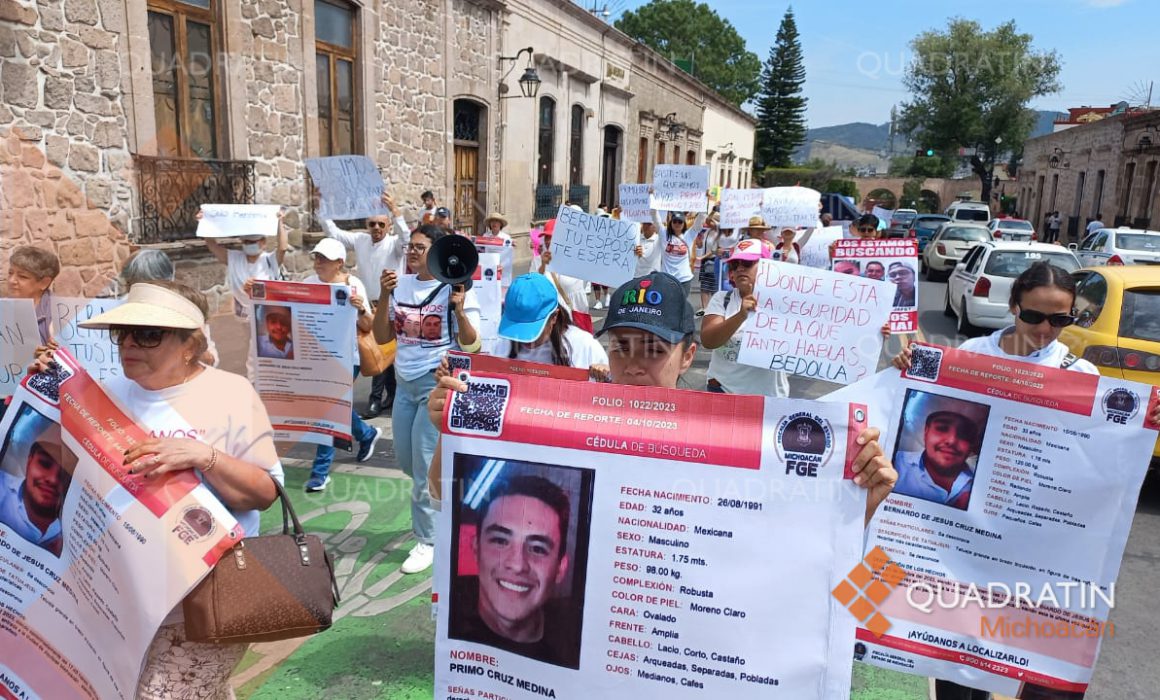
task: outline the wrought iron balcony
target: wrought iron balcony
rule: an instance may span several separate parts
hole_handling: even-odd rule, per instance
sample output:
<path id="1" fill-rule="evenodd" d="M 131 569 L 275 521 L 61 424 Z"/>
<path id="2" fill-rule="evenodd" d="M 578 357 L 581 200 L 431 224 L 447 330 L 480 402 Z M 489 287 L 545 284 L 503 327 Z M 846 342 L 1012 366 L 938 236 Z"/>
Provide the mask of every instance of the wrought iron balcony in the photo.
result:
<path id="1" fill-rule="evenodd" d="M 585 213 L 590 212 L 590 185 L 570 185 L 568 192 L 568 200 L 580 206 Z"/>
<path id="2" fill-rule="evenodd" d="M 534 192 L 535 207 L 533 217 L 534 221 L 543 221 L 555 217 L 562 203 L 563 191 L 563 185 L 537 185 Z"/>
<path id="3" fill-rule="evenodd" d="M 251 161 L 239 161 L 188 159 L 135 155 L 139 189 L 141 225 L 138 238 L 140 243 L 154 243 L 193 239 L 197 226 L 196 215 L 201 204 L 249 204 L 255 201 L 255 163 Z"/>

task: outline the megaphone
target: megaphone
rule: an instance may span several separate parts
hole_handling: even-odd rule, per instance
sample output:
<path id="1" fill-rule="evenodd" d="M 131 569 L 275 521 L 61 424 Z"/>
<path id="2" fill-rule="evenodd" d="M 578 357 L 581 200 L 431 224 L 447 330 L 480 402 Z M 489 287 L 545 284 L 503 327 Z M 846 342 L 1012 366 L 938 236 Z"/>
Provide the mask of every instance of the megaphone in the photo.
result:
<path id="1" fill-rule="evenodd" d="M 472 288 L 472 278 L 479 262 L 479 255 L 474 243 L 466 237 L 455 234 L 448 234 L 434 242 L 428 254 L 428 271 L 436 280 L 453 286 L 462 284 L 466 290 Z"/>

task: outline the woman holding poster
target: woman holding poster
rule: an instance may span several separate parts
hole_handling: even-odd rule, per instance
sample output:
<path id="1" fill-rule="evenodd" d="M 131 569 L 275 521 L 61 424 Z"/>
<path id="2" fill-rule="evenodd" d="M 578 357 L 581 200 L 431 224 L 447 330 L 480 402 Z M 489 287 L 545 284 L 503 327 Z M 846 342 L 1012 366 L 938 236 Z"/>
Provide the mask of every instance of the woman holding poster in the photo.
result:
<path id="1" fill-rule="evenodd" d="M 282 481 L 283 473 L 273 440 L 273 432 L 264 406 L 247 378 L 206 366 L 199 361 L 207 349 L 204 329 L 208 305 L 202 293 L 179 283 L 159 281 L 133 284 L 123 305 L 78 324 L 86 328 L 107 329 L 120 350 L 123 375 L 102 382 L 104 388 L 152 437 L 127 451 L 124 462 L 130 473 L 150 480 L 169 472 L 192 470 L 236 518 L 248 537 L 259 535 L 259 514 L 277 498 L 273 478 Z M 230 693 L 229 676 L 249 645 L 192 643 L 185 638 L 182 609 L 179 605 L 169 614 L 149 648 L 135 697 L 147 700 L 187 696 L 191 689 L 197 689 L 198 697 L 227 697 Z M 39 357 L 32 370 L 46 370 L 53 357 L 50 351 Z"/>
<path id="2" fill-rule="evenodd" d="M 419 274 L 399 276 L 394 270 L 384 270 L 381 280 L 383 298 L 375 311 L 373 325 L 376 342 L 383 343 L 398 341 L 395 367 L 398 381 L 392 415 L 395 450 L 400 467 L 412 480 L 411 507 L 412 527 L 417 543 L 400 569 L 405 574 L 418 573 L 430 567 L 434 557 L 435 514 L 427 489 L 427 471 L 436 447 L 438 431 L 425 417 L 423 408 L 436 381 L 435 372 L 447 350 L 478 351 L 482 345 L 478 330 L 481 325 L 480 304 L 475 293 L 460 286 L 453 288 L 434 278 L 428 268 L 428 255 L 432 244 L 447 234 L 441 227 L 424 225 L 412 232 L 407 251 L 407 266 Z M 436 316 L 446 322 L 440 324 L 438 337 L 424 336 L 422 318 Z M 429 322 L 428 329 L 433 330 L 435 325 Z"/>

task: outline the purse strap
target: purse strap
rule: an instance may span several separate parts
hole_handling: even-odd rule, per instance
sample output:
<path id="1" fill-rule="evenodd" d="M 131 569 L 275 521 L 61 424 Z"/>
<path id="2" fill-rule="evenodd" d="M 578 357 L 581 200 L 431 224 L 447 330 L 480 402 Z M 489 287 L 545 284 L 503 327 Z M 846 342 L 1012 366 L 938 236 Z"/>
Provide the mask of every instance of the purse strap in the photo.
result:
<path id="1" fill-rule="evenodd" d="M 273 482 L 282 505 L 283 535 L 293 535 L 299 547 L 300 556 L 304 557 L 304 564 L 308 561 L 309 554 L 306 550 L 305 534 L 297 515 L 281 483 L 272 478 Z M 331 584 L 334 606 L 340 602 L 340 593 L 334 573 L 333 560 L 323 544 L 322 550 Z M 293 534 L 290 530 L 291 522 L 293 523 Z"/>

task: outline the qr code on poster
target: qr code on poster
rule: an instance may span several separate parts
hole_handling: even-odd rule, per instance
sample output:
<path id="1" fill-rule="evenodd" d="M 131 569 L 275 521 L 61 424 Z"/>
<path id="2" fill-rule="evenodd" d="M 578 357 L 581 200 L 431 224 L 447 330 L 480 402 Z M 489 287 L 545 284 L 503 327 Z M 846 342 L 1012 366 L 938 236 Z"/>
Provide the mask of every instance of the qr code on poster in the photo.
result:
<path id="1" fill-rule="evenodd" d="M 26 380 L 26 387 L 52 404 L 59 404 L 59 390 L 61 383 L 72 376 L 72 372 L 58 362 L 54 361 L 49 364 L 47 369 L 28 376 Z"/>
<path id="2" fill-rule="evenodd" d="M 449 367 L 453 375 L 461 371 L 471 371 L 471 356 L 451 354 L 449 353 L 447 357 Z"/>
<path id="3" fill-rule="evenodd" d="M 451 431 L 460 434 L 467 434 L 496 437 L 502 433 L 504 417 L 510 397 L 510 383 L 502 378 L 469 378 L 467 392 L 453 392 L 449 421 Z"/>
<path id="4" fill-rule="evenodd" d="M 911 365 L 906 374 L 907 378 L 936 382 L 938 380 L 944 351 L 938 348 L 915 345 L 911 347 Z"/>

